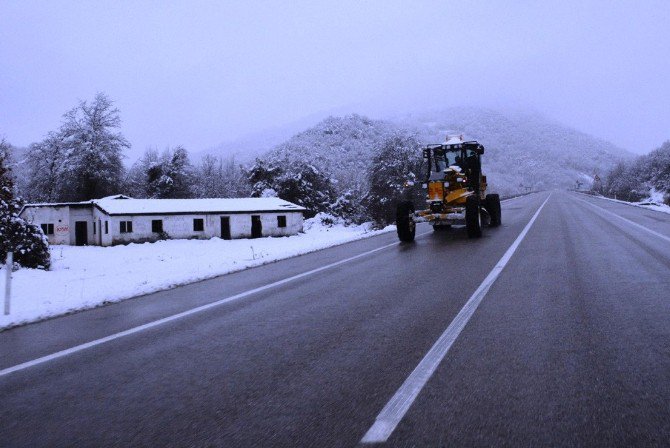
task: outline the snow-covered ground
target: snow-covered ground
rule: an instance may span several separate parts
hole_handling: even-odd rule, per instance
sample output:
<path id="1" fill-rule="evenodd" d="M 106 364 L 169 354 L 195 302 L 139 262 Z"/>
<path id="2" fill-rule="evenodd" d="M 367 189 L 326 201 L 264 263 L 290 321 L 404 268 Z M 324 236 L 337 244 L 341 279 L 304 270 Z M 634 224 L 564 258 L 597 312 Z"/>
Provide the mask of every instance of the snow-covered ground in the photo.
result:
<path id="1" fill-rule="evenodd" d="M 232 272 L 395 230 L 394 225 L 374 232 L 368 225 L 348 226 L 338 224 L 327 226 L 317 217 L 305 221 L 305 233 L 290 237 L 232 240 L 227 241 L 216 238 L 209 240 L 172 240 L 123 246 L 99 247 L 51 246 L 52 269 L 48 271 L 32 269 L 21 269 L 13 273 L 11 311 L 9 316 L 0 315 L 0 329 L 117 301 Z M 5 269 L 0 272 L 0 293 L 5 291 Z"/>
<path id="2" fill-rule="evenodd" d="M 603 196 L 595 196 L 601 199 L 624 204 L 643 208 L 653 210 L 664 213 L 670 214 L 670 206 L 663 203 L 663 193 L 652 190 L 649 198 L 639 202 L 631 202 L 610 198 Z"/>

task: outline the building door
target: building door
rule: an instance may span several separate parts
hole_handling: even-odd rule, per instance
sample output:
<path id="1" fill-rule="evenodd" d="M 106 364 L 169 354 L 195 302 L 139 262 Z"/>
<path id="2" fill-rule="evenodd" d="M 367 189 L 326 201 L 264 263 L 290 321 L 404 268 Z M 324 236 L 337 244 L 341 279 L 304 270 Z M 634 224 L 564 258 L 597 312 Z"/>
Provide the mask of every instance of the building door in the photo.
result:
<path id="1" fill-rule="evenodd" d="M 251 238 L 258 238 L 262 237 L 262 226 L 261 219 L 260 215 L 252 215 L 251 218 L 252 223 L 251 230 Z"/>
<path id="2" fill-rule="evenodd" d="M 88 236 L 87 227 L 87 221 L 75 221 L 75 244 L 78 246 L 88 245 L 88 241 L 87 236 Z"/>
<path id="3" fill-rule="evenodd" d="M 230 217 L 225 216 L 227 217 L 221 217 L 221 238 L 225 240 L 231 240 Z"/>
<path id="4" fill-rule="evenodd" d="M 102 232 L 103 234 L 102 224 L 100 219 L 98 219 L 98 245 L 102 246 Z"/>

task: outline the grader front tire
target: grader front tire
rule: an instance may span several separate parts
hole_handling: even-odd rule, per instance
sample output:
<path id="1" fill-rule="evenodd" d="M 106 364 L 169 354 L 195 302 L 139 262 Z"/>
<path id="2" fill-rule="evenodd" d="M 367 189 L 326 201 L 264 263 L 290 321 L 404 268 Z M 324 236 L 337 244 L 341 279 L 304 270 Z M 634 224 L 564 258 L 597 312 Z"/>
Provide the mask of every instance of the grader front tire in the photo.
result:
<path id="1" fill-rule="evenodd" d="M 413 216 L 415 210 L 413 202 L 407 201 L 403 201 L 397 205 L 396 221 L 397 231 L 400 241 L 405 242 L 409 242 L 413 241 L 415 237 L 416 225 L 414 221 Z"/>
<path id="2" fill-rule="evenodd" d="M 480 205 L 480 201 L 478 197 L 473 195 L 466 198 L 466 212 L 465 210 L 466 227 L 468 237 L 473 238 L 478 238 L 482 236 L 482 223 Z"/>

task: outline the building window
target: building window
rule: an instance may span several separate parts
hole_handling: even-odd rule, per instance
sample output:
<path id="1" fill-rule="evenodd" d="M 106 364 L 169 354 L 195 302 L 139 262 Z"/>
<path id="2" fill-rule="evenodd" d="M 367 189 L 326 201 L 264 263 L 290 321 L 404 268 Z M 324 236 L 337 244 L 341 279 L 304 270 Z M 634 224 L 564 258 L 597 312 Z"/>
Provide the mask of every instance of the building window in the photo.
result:
<path id="1" fill-rule="evenodd" d="M 280 215 L 281 216 L 277 216 L 277 224 L 279 228 L 284 228 L 288 225 L 287 224 L 286 216 Z"/>
<path id="2" fill-rule="evenodd" d="M 96 223 L 94 220 L 93 225 L 93 233 L 95 236 L 96 232 Z"/>
<path id="3" fill-rule="evenodd" d="M 132 233 L 132 221 L 121 221 L 120 224 L 120 233 Z"/>
<path id="4" fill-rule="evenodd" d="M 204 231 L 204 219 L 200 219 L 196 218 L 197 219 L 193 219 L 193 230 L 196 231 Z"/>
<path id="5" fill-rule="evenodd" d="M 152 232 L 157 233 L 162 233 L 163 231 L 163 220 L 152 220 Z"/>
<path id="6" fill-rule="evenodd" d="M 53 235 L 54 233 L 54 224 L 50 223 L 51 224 L 41 224 L 41 226 L 42 230 L 45 235 Z"/>
<path id="7" fill-rule="evenodd" d="M 109 229 L 108 226 L 108 221 L 105 221 L 105 234 L 108 234 Z"/>

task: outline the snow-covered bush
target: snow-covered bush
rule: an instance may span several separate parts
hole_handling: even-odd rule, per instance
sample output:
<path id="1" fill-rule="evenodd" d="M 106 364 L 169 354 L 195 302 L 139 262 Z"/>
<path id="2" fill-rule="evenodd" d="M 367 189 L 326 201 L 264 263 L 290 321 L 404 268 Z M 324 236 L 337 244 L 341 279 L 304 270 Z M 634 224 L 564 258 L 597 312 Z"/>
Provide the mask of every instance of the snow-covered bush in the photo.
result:
<path id="1" fill-rule="evenodd" d="M 640 169 L 648 178 L 649 187 L 662 194 L 666 203 L 670 206 L 670 141 L 667 141 L 658 148 L 642 158 L 640 165 Z"/>
<path id="2" fill-rule="evenodd" d="M 602 185 L 601 191 L 596 191 L 607 196 L 629 201 L 638 201 L 648 196 L 649 188 L 642 175 L 636 162 L 628 162 L 620 161 L 607 175 Z"/>
<path id="3" fill-rule="evenodd" d="M 304 224 L 303 226 L 305 230 L 309 230 L 316 225 L 324 227 L 332 227 L 338 225 L 347 225 L 346 221 L 342 218 L 329 213 L 324 212 L 320 212 L 313 217 L 305 220 Z"/>
<path id="4" fill-rule="evenodd" d="M 14 186 L 10 171 L 6 163 L 10 147 L 3 139 L 0 143 L 0 262 L 5 264 L 8 251 L 14 252 L 14 262 L 26 267 L 48 269 L 50 265 L 50 257 L 47 240 L 40 228 L 25 221 L 18 216 L 22 206 L 22 202 L 14 196 Z"/>
<path id="5" fill-rule="evenodd" d="M 331 213 L 336 216 L 343 218 L 347 224 L 360 224 L 370 219 L 369 218 L 367 211 L 362 203 L 361 198 L 364 196 L 361 192 L 352 190 L 347 190 L 339 196 L 331 206 Z"/>
<path id="6" fill-rule="evenodd" d="M 620 162 L 607 174 L 603 188 L 605 195 L 628 201 L 638 201 L 654 196 L 654 199 L 662 198 L 666 204 L 670 205 L 670 140 L 660 147 L 648 154 L 631 161 Z"/>

